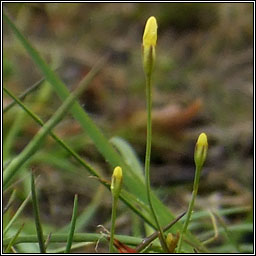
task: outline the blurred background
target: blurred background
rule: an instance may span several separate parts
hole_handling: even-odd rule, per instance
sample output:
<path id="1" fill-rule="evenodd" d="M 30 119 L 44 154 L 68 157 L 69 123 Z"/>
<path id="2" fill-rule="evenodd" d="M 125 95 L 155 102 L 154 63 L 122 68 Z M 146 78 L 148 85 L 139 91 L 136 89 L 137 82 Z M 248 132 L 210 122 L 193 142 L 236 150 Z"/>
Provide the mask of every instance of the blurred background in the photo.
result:
<path id="1" fill-rule="evenodd" d="M 119 136 L 129 143 L 136 153 L 142 165 L 144 161 L 146 136 L 145 88 L 141 57 L 142 36 L 146 20 L 152 15 L 157 18 L 159 28 L 156 52 L 156 62 L 153 80 L 153 133 L 151 171 L 152 185 L 162 201 L 176 214 L 185 209 L 190 199 L 194 175 L 194 146 L 198 136 L 202 131 L 208 135 L 209 143 L 208 157 L 202 174 L 196 206 L 196 210 L 235 208 L 251 209 L 253 201 L 253 3 L 247 3 L 45 3 L 5 3 L 4 7 L 18 27 L 27 37 L 72 91 L 96 62 L 102 57 L 109 53 L 109 60 L 103 69 L 80 98 L 80 103 L 108 138 Z M 52 231 L 61 230 L 69 223 L 72 211 L 74 194 L 79 193 L 79 213 L 88 216 L 79 229 L 84 232 L 96 232 L 97 225 L 101 224 L 109 228 L 111 212 L 111 195 L 64 151 L 49 136 L 43 147 L 24 167 L 19 177 L 22 181 L 17 184 L 18 198 L 15 202 L 17 207 L 26 197 L 30 189 L 28 172 L 33 168 L 39 176 L 38 189 L 42 221 Z M 4 22 L 3 27 L 3 63 L 4 85 L 17 96 L 43 77 L 28 55 Z M 38 125 L 16 106 L 4 115 L 3 123 L 4 151 L 4 162 L 9 161 L 23 149 L 39 129 Z M 102 172 L 103 176 L 110 180 L 112 171 L 78 123 L 68 113 L 65 119 L 53 130 L 83 157 Z M 61 102 L 48 83 L 44 82 L 38 89 L 25 98 L 24 102 L 46 122 L 56 110 Z M 131 235 L 136 233 L 135 218 L 124 204 L 120 203 L 117 229 L 117 233 Z M 225 221 L 229 225 L 240 223 L 252 223 L 252 211 L 243 211 L 227 217 Z M 24 211 L 22 218 L 26 220 L 24 231 L 28 234 L 34 232 L 31 204 Z M 252 230 L 245 229 L 235 239 L 241 243 L 252 243 Z M 12 101 L 5 93 L 2 98 L 4 107 Z M 93 245 L 78 252 L 87 252 L 95 250 Z M 34 251 L 33 245 L 26 245 L 26 250 Z M 5 144 L 12 132 L 12 143 Z"/>

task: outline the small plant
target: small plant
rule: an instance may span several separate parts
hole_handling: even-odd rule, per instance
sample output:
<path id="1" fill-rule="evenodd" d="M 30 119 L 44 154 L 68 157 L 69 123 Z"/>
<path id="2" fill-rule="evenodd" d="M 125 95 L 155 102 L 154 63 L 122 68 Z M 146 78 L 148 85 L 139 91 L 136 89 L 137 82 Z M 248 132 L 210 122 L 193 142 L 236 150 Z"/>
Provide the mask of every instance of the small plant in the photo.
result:
<path id="1" fill-rule="evenodd" d="M 188 210 L 185 222 L 183 226 L 183 227 L 179 241 L 177 251 L 177 253 L 180 253 L 181 251 L 183 236 L 187 231 L 188 225 L 190 221 L 194 205 L 198 190 L 200 177 L 203 165 L 206 159 L 208 147 L 207 137 L 205 133 L 202 133 L 198 138 L 195 148 L 194 157 L 195 164 L 196 168 L 194 182 L 192 196 L 192 198 L 189 204 Z"/>
<path id="2" fill-rule="evenodd" d="M 109 248 L 109 252 L 112 253 L 114 252 L 114 248 L 113 246 L 114 242 L 115 224 L 117 207 L 118 199 L 120 194 L 122 183 L 123 176 L 121 166 L 120 168 L 119 166 L 115 168 L 112 177 L 111 185 L 112 199 L 112 211 L 111 224 L 110 241 Z"/>

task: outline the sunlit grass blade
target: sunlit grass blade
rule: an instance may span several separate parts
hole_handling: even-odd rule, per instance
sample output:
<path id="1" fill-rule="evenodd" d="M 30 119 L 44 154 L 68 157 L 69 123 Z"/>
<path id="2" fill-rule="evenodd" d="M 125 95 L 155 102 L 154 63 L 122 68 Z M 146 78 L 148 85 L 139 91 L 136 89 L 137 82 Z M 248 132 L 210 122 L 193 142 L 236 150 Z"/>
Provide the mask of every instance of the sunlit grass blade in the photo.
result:
<path id="1" fill-rule="evenodd" d="M 4 252 L 5 253 L 10 253 L 11 249 L 11 248 L 15 242 L 24 226 L 24 222 L 10 241 Z"/>
<path id="2" fill-rule="evenodd" d="M 12 225 L 19 216 L 24 209 L 27 204 L 29 201 L 31 197 L 31 193 L 29 193 L 29 194 L 20 206 L 11 219 L 7 225 L 4 229 L 3 231 L 3 235 L 7 235 L 6 234 Z"/>
<path id="3" fill-rule="evenodd" d="M 40 219 L 39 211 L 38 200 L 36 194 L 35 183 L 34 179 L 34 175 L 32 172 L 31 177 L 31 186 L 32 200 L 34 216 L 35 223 L 36 227 L 37 235 L 40 251 L 40 253 L 46 253 L 46 251 L 44 241 L 43 232 Z"/>
<path id="4" fill-rule="evenodd" d="M 75 230 L 77 214 L 78 202 L 78 196 L 76 193 L 74 200 L 73 212 L 72 216 L 71 223 L 70 231 L 68 236 L 66 248 L 65 253 L 70 253 L 70 250 L 72 245 L 74 232 Z"/>

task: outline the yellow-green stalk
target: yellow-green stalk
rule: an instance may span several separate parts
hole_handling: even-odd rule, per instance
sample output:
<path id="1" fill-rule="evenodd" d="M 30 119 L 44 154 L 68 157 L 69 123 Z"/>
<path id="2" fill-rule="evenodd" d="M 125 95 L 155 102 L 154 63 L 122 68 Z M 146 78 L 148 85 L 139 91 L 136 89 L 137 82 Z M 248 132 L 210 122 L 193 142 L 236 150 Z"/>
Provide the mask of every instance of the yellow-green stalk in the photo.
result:
<path id="1" fill-rule="evenodd" d="M 151 151 L 152 129 L 151 113 L 152 103 L 152 74 L 155 62 L 155 48 L 157 40 L 157 23 L 156 18 L 152 16 L 147 20 L 143 36 L 142 53 L 143 51 L 143 66 L 145 75 L 146 83 L 146 88 L 147 110 L 147 142 L 146 146 L 145 167 L 145 179 L 147 195 L 148 200 L 151 211 L 156 223 L 158 229 L 160 233 L 160 241 L 164 250 L 167 252 L 168 250 L 164 236 L 163 230 L 160 225 L 152 203 L 151 197 L 150 186 L 150 161 Z"/>
<path id="2" fill-rule="evenodd" d="M 123 178 L 122 172 L 122 168 L 118 166 L 114 169 L 111 182 L 112 204 L 112 208 L 111 225 L 110 237 L 109 252 L 112 253 L 114 252 L 114 246 L 113 248 L 114 238 L 115 226 L 116 214 L 118 199 L 121 190 Z"/>
<path id="3" fill-rule="evenodd" d="M 183 235 L 186 233 L 191 217 L 194 205 L 195 199 L 197 195 L 199 184 L 200 176 L 203 165 L 206 159 L 208 148 L 208 144 L 207 137 L 205 133 L 201 133 L 198 138 L 196 145 L 195 144 L 194 158 L 196 169 L 195 175 L 193 188 L 192 197 L 191 201 L 190 201 L 186 217 L 185 223 L 184 223 L 180 238 L 176 252 L 179 253 L 181 252 L 181 248 L 183 239 Z"/>

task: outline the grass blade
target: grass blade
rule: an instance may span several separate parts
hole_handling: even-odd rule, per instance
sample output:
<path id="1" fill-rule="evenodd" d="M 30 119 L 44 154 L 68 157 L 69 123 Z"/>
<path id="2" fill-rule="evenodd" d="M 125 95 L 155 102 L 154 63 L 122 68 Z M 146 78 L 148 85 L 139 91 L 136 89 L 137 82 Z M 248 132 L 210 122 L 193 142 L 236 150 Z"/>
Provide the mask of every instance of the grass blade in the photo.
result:
<path id="1" fill-rule="evenodd" d="M 3 235 L 4 237 L 12 225 L 21 213 L 27 204 L 30 199 L 31 195 L 31 193 L 29 193 L 29 195 L 27 197 L 20 206 L 9 222 L 8 224 L 3 231 Z"/>
<path id="2" fill-rule="evenodd" d="M 3 209 L 3 214 L 9 209 L 13 202 L 16 196 L 16 190 L 15 188 L 12 192 L 10 197 L 6 205 Z"/>
<path id="3" fill-rule="evenodd" d="M 133 171 L 137 172 L 138 175 L 142 181 L 144 181 L 144 177 L 143 175 L 144 171 L 142 166 L 136 154 L 136 153 L 129 143 L 123 139 L 119 137 L 114 137 L 110 139 L 110 141 L 118 150 L 124 159 L 128 166 L 129 165 Z"/>
<path id="4" fill-rule="evenodd" d="M 31 175 L 31 184 L 32 200 L 34 216 L 36 228 L 38 241 L 40 250 L 40 253 L 46 253 L 45 245 L 44 242 L 43 232 L 40 220 L 39 211 L 38 201 L 37 199 L 35 185 L 33 172 Z"/>
<path id="5" fill-rule="evenodd" d="M 10 241 L 4 252 L 5 253 L 9 253 L 11 250 L 11 248 L 15 242 L 24 226 L 24 223 L 23 223 L 20 228 L 19 228 L 17 232 Z"/>
<path id="6" fill-rule="evenodd" d="M 71 226 L 70 231 L 68 237 L 65 253 L 70 253 L 70 250 L 72 245 L 73 237 L 75 229 L 76 223 L 77 214 L 78 200 L 78 196 L 76 193 L 74 200 L 73 215 L 72 213 Z"/>
<path id="7" fill-rule="evenodd" d="M 91 219 L 95 214 L 99 207 L 102 201 L 102 199 L 101 201 L 104 192 L 103 187 L 104 186 L 99 186 L 91 202 L 90 203 L 77 218 L 76 223 L 76 230 L 78 231 L 86 227 L 86 226 Z M 59 233 L 63 233 L 68 231 L 69 230 L 71 225 L 69 224 L 66 226 L 65 226 L 58 231 Z"/>
<path id="8" fill-rule="evenodd" d="M 92 233 L 75 233 L 73 237 L 73 242 L 97 242 L 99 238 L 100 239 L 102 238 L 102 234 Z M 141 243 L 143 239 L 135 237 L 122 235 L 116 235 L 116 239 L 128 245 L 137 245 Z M 37 243 L 38 241 L 37 235 L 22 235 L 24 236 L 20 236 L 16 239 L 14 244 L 25 243 Z M 52 234 L 51 239 L 51 243 L 65 243 L 67 240 L 68 234 Z M 10 241 L 13 237 L 11 237 L 3 239 L 3 244 L 4 246 L 8 245 Z M 44 240 L 46 240 L 48 235 L 44 235 Z"/>
<path id="9" fill-rule="evenodd" d="M 24 100 L 27 95 L 28 95 L 37 89 L 45 80 L 45 78 L 42 78 L 26 90 L 25 91 L 25 92 L 18 96 L 19 101 L 20 100 Z M 3 113 L 5 113 L 13 107 L 16 103 L 16 102 L 14 99 L 13 101 L 3 108 Z"/>

